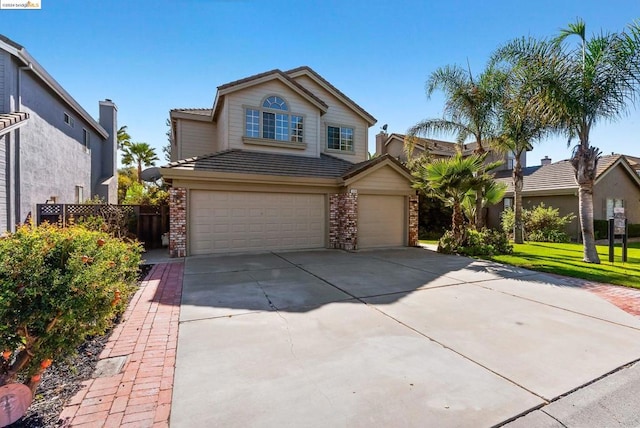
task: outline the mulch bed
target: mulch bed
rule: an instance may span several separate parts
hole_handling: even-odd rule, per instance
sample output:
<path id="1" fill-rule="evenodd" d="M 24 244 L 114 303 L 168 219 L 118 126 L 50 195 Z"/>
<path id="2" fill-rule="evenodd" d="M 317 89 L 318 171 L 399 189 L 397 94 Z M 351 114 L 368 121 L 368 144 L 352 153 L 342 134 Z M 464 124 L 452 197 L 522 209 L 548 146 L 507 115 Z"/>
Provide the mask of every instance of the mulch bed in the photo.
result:
<path id="1" fill-rule="evenodd" d="M 31 428 L 60 427 L 59 416 L 66 402 L 78 392 L 81 382 L 90 378 L 95 369 L 100 354 L 104 348 L 111 333 L 112 329 L 101 336 L 91 337 L 77 349 L 77 355 L 68 361 L 55 363 L 43 374 L 41 382 L 37 390 L 32 404 L 25 415 L 13 424 L 7 428 Z M 139 281 L 144 279 L 154 265 L 140 265 Z M 115 320 L 117 324 L 121 320 Z"/>

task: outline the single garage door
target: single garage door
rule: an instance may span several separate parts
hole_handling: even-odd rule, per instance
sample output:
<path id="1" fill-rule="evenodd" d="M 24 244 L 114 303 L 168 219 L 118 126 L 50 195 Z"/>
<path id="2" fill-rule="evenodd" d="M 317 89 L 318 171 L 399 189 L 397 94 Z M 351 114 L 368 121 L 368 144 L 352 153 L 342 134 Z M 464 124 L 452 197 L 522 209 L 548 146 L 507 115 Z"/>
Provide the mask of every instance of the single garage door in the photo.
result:
<path id="1" fill-rule="evenodd" d="M 358 196 L 358 248 L 367 248 L 401 246 L 405 246 L 405 225 L 406 221 L 405 206 L 405 196 L 371 195 L 361 195 Z"/>
<path id="2" fill-rule="evenodd" d="M 325 248 L 325 196 L 316 194 L 233 192 L 194 190 L 190 194 L 189 224 L 190 255 L 235 252 L 293 249 Z"/>

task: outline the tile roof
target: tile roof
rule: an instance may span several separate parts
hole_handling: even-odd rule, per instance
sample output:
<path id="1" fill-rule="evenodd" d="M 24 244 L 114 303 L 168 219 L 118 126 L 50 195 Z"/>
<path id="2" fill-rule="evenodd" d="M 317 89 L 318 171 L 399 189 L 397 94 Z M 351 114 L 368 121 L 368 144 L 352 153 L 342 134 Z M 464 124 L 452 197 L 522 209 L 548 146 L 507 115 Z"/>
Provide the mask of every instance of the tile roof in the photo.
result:
<path id="1" fill-rule="evenodd" d="M 426 146 L 430 151 L 437 152 L 444 152 L 449 153 L 452 155 L 456 153 L 459 147 L 458 143 L 439 140 L 418 137 L 414 137 L 420 148 L 422 149 Z M 463 153 L 467 154 L 473 151 L 476 143 L 465 143 Z M 387 137 L 386 143 L 393 137 L 403 140 L 407 137 L 405 134 L 393 133 Z"/>
<path id="2" fill-rule="evenodd" d="M 211 116 L 212 112 L 212 109 L 206 108 L 175 108 L 177 109 L 172 109 L 171 112 L 186 113 L 199 115 L 206 116 Z"/>
<path id="3" fill-rule="evenodd" d="M 0 114 L 0 131 L 4 130 L 4 129 L 23 121 L 29 119 L 29 114 L 25 112 L 15 112 L 13 113 Z"/>
<path id="4" fill-rule="evenodd" d="M 258 152 L 235 149 L 229 150 L 170 163 L 163 168 L 186 169 L 196 171 L 205 171 L 231 173 L 242 173 L 268 175 L 302 177 L 335 178 L 340 177 L 352 168 L 354 164 L 332 156 L 321 154 L 319 158 L 294 155 Z"/>
<path id="5" fill-rule="evenodd" d="M 523 193 L 532 192 L 551 192 L 555 190 L 566 189 L 577 189 L 578 185 L 576 184 L 573 166 L 569 160 L 563 160 L 548 165 L 527 167 L 523 169 L 524 182 L 523 189 Z M 598 162 L 596 179 L 606 172 L 612 165 L 622 157 L 622 155 L 609 155 L 602 156 Z M 495 174 L 496 180 L 507 184 L 507 192 L 513 192 L 512 170 L 502 170 Z"/>

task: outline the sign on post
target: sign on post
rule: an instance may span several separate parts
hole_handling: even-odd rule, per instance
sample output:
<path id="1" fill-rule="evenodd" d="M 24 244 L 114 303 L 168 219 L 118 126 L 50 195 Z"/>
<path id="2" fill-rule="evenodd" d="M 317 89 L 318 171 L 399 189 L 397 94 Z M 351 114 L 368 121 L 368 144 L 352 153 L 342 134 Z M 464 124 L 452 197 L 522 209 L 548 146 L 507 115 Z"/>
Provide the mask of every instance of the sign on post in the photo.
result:
<path id="1" fill-rule="evenodd" d="M 624 207 L 613 207 L 613 218 L 609 218 L 609 260 L 612 264 L 614 261 L 614 247 L 616 235 L 622 236 L 622 259 L 623 263 L 627 261 L 627 221 L 625 217 Z"/>

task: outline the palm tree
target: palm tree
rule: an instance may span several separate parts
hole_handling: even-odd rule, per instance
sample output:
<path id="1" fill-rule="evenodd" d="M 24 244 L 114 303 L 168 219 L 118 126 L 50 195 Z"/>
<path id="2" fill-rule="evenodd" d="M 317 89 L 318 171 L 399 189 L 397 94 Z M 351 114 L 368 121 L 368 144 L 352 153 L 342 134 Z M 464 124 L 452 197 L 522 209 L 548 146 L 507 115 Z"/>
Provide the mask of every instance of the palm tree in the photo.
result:
<path id="1" fill-rule="evenodd" d="M 119 149 L 122 149 L 130 144 L 131 144 L 131 136 L 128 134 L 127 130 L 127 126 L 125 125 L 120 127 L 117 132 L 117 144 Z"/>
<path id="2" fill-rule="evenodd" d="M 141 178 L 142 166 L 153 166 L 159 159 L 153 148 L 148 143 L 140 142 L 136 143 L 131 143 L 123 148 L 122 160 L 123 164 L 128 166 L 133 165 L 137 165 L 137 178 L 138 184 L 142 182 Z"/>
<path id="3" fill-rule="evenodd" d="M 488 206 L 496 204 L 502 200 L 507 188 L 507 184 L 495 182 L 492 176 L 488 176 L 486 180 L 482 180 L 479 184 L 482 188 L 482 196 L 483 194 L 482 205 L 483 209 Z M 476 193 L 475 189 L 468 192 L 462 202 L 462 206 L 463 212 L 469 221 L 470 223 L 475 219 L 476 211 Z"/>
<path id="4" fill-rule="evenodd" d="M 541 140 L 558 126 L 558 118 L 547 110 L 536 109 L 539 103 L 538 97 L 539 92 L 533 82 L 537 81 L 539 69 L 528 63 L 520 64 L 508 64 L 504 71 L 503 88 L 497 106 L 499 133 L 491 142 L 492 147 L 497 151 L 503 153 L 512 153 L 514 157 L 514 163 L 512 171 L 514 190 L 514 215 L 515 219 L 514 234 L 514 242 L 520 244 L 524 242 L 523 214 L 522 209 L 522 192 L 524 181 L 523 177 L 522 158 L 525 152 L 532 149 L 532 144 Z M 491 62 L 500 63 L 502 58 L 494 56 Z"/>
<path id="5" fill-rule="evenodd" d="M 460 245 L 464 239 L 464 218 L 462 208 L 463 201 L 468 192 L 476 190 L 480 187 L 484 187 L 488 181 L 492 181 L 493 177 L 485 171 L 496 168 L 500 163 L 485 165 L 486 154 L 474 154 L 464 158 L 460 152 L 450 158 L 438 159 L 430 163 L 418 165 L 413 174 L 415 178 L 414 188 L 419 189 L 427 195 L 442 200 L 448 206 L 453 207 L 452 222 L 452 231 L 454 239 Z"/>
<path id="6" fill-rule="evenodd" d="M 443 118 L 427 119 L 416 124 L 408 130 L 409 137 L 406 142 L 410 145 L 415 143 L 414 135 L 431 136 L 437 134 L 452 134 L 461 146 L 470 138 L 475 140 L 474 153 L 480 155 L 486 151 L 484 146 L 486 139 L 494 135 L 494 108 L 497 89 L 501 86 L 496 82 L 494 70 L 490 68 L 474 78 L 471 72 L 457 66 L 445 66 L 434 71 L 427 80 L 426 87 L 427 99 L 437 90 L 443 91 L 446 99 Z M 476 228 L 480 229 L 484 223 L 483 213 L 481 207 L 482 195 L 478 194 L 476 200 L 476 216 L 475 220 Z M 413 151 L 411 146 L 409 152 Z"/>
<path id="7" fill-rule="evenodd" d="M 568 137 L 568 144 L 577 137 L 578 143 L 573 150 L 571 160 L 579 190 L 579 214 L 584 246 L 583 261 L 590 263 L 600 263 L 595 244 L 593 224 L 593 190 L 600 150 L 591 145 L 589 137 L 591 129 L 602 120 L 615 120 L 627 111 L 628 105 L 634 103 L 640 81 L 640 23 L 636 22 L 630 25 L 627 32 L 615 33 L 602 33 L 587 39 L 585 22 L 579 19 L 560 32 L 559 36 L 552 40 L 519 39 L 511 42 L 499 50 L 499 56 L 510 59 L 519 64 L 528 63 L 538 67 L 542 71 L 536 82 L 538 86 L 537 110 L 551 112 L 560 120 L 562 132 Z M 566 44 L 566 38 L 577 35 L 580 43 L 573 47 Z"/>

